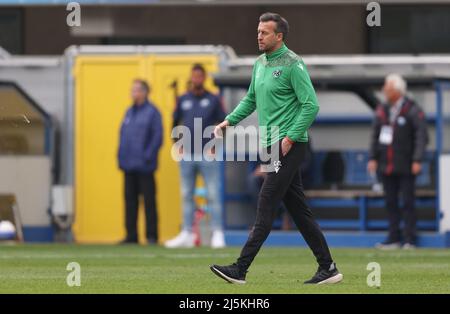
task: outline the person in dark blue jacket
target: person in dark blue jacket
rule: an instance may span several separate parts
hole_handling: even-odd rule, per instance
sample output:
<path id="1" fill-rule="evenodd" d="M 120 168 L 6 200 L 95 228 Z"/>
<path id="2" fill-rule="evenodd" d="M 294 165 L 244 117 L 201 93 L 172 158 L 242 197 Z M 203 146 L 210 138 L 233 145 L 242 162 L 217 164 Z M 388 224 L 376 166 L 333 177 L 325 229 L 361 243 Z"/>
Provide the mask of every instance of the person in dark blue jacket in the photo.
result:
<path id="1" fill-rule="evenodd" d="M 156 244 L 158 240 L 157 229 L 157 212 L 155 196 L 155 186 L 154 173 L 158 165 L 158 153 L 162 143 L 163 135 L 162 122 L 161 115 L 155 105 L 148 100 L 148 95 L 150 91 L 149 86 L 145 80 L 136 79 L 133 83 L 131 93 L 133 103 L 126 113 L 120 129 L 120 142 L 118 155 L 119 167 L 124 172 L 125 182 L 125 201 L 126 205 L 125 218 L 125 225 L 127 234 L 124 243 L 138 243 L 137 228 L 138 206 L 139 195 L 143 193 L 146 217 L 146 233 L 148 244 Z"/>

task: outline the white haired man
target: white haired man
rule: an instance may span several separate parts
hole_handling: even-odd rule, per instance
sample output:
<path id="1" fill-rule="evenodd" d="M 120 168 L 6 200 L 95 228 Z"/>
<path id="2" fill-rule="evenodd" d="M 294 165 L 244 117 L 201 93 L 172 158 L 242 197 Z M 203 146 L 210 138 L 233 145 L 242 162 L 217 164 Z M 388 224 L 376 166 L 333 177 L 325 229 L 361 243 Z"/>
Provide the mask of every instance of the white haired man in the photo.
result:
<path id="1" fill-rule="evenodd" d="M 402 238 L 400 228 L 402 213 L 398 205 L 399 193 L 403 198 L 404 227 L 403 234 L 403 248 L 414 248 L 416 243 L 416 217 L 414 205 L 415 201 L 415 178 L 420 173 L 428 138 L 426 121 L 424 113 L 418 105 L 406 96 L 407 83 L 399 74 L 391 74 L 387 76 L 382 90 L 386 100 L 386 104 L 378 106 L 375 116 L 369 156 L 368 171 L 373 174 L 378 173 L 382 179 L 389 220 L 389 233 L 385 242 L 377 244 L 378 249 L 401 248 Z"/>

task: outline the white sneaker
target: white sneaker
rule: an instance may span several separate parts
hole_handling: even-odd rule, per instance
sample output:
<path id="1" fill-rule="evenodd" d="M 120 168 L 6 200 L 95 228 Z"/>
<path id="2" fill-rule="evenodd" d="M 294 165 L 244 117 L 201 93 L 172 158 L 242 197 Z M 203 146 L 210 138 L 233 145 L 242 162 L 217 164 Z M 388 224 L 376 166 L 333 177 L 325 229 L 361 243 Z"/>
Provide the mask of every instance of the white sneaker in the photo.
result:
<path id="1" fill-rule="evenodd" d="M 374 246 L 378 249 L 383 250 L 393 250 L 400 249 L 401 247 L 401 243 L 399 242 L 391 242 L 385 241 L 387 242 L 378 243 Z"/>
<path id="2" fill-rule="evenodd" d="M 226 246 L 225 241 L 225 239 L 223 231 L 219 230 L 213 231 L 211 243 L 211 247 L 216 249 L 217 248 L 223 248 Z"/>
<path id="3" fill-rule="evenodd" d="M 404 244 L 403 244 L 402 248 L 405 250 L 412 250 L 416 249 L 416 245 L 415 245 L 411 243 L 406 243 Z"/>
<path id="4" fill-rule="evenodd" d="M 195 241 L 195 236 L 193 233 L 183 230 L 178 236 L 172 239 L 165 242 L 164 245 L 167 248 L 190 248 L 194 247 Z"/>

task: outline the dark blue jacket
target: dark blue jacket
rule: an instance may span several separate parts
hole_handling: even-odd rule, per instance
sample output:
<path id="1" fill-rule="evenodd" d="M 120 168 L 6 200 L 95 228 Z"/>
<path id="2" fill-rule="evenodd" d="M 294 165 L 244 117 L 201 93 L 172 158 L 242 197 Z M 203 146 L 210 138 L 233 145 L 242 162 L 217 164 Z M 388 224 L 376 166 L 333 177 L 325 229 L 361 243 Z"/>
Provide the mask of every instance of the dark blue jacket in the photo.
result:
<path id="1" fill-rule="evenodd" d="M 194 135 L 202 136 L 206 127 L 210 126 L 214 126 L 225 119 L 225 114 L 220 97 L 205 90 L 205 93 L 200 96 L 196 96 L 192 92 L 188 92 L 179 97 L 173 116 L 174 126 L 183 125 L 190 129 L 191 135 L 191 153 L 196 153 L 201 154 L 204 146 L 213 136 L 212 132 L 207 135 L 211 138 L 202 138 L 202 142 L 201 151 L 198 152 L 194 151 Z M 200 118 L 202 122 L 201 134 L 195 134 L 194 129 L 194 118 Z"/>
<path id="2" fill-rule="evenodd" d="M 157 167 L 158 152 L 162 143 L 163 133 L 161 115 L 156 106 L 147 100 L 143 105 L 132 105 L 127 111 L 121 126 L 120 133 L 120 142 L 118 156 L 120 170 L 121 169 L 126 172 L 134 172 L 149 173 L 154 171 Z"/>

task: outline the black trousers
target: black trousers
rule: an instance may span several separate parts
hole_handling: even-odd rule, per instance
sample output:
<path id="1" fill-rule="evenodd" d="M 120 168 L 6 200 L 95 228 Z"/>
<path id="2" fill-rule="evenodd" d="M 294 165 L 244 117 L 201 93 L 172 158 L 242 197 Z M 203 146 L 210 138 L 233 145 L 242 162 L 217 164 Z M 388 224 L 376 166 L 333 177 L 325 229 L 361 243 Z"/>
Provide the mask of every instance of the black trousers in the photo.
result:
<path id="1" fill-rule="evenodd" d="M 248 239 L 241 252 L 240 256 L 237 261 L 238 266 L 243 270 L 247 270 L 264 242 L 270 233 L 277 209 L 281 201 L 283 201 L 295 224 L 315 256 L 320 267 L 328 269 L 330 265 L 333 261 L 325 238 L 314 218 L 310 209 L 306 203 L 306 198 L 304 194 L 299 167 L 306 153 L 307 144 L 295 142 L 286 156 L 282 156 L 280 151 L 280 158 L 281 166 L 278 172 L 269 172 L 265 178 L 258 197 L 256 220 L 250 232 Z"/>
<path id="2" fill-rule="evenodd" d="M 139 195 L 143 194 L 145 208 L 146 230 L 146 236 L 149 241 L 157 241 L 158 238 L 157 233 L 157 212 L 155 196 L 156 191 L 154 177 L 153 173 L 149 173 L 125 172 L 125 201 L 126 205 L 125 220 L 126 231 L 127 233 L 126 240 L 130 241 L 137 242 L 138 238 L 137 231 L 137 225 L 139 201 Z"/>
<path id="3" fill-rule="evenodd" d="M 389 222 L 389 228 L 388 241 L 397 242 L 401 241 L 401 236 L 400 223 L 402 219 L 402 213 L 403 211 L 404 225 L 403 236 L 406 243 L 415 243 L 416 237 L 416 214 L 414 206 L 415 200 L 415 176 L 411 174 L 409 175 L 383 175 L 382 180 L 384 188 L 386 207 L 388 212 Z M 399 194 L 402 194 L 403 206 L 401 211 L 399 207 Z"/>

